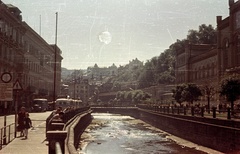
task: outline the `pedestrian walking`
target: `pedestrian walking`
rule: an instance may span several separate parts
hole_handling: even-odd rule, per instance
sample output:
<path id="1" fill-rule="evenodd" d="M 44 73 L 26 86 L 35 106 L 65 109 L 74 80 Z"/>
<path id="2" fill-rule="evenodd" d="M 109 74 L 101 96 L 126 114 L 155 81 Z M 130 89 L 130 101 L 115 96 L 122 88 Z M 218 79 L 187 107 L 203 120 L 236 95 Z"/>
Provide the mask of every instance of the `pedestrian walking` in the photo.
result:
<path id="1" fill-rule="evenodd" d="M 21 108 L 18 114 L 18 120 L 17 131 L 21 132 L 20 133 L 20 137 L 24 136 L 24 131 L 23 133 L 24 129 L 24 120 L 26 112 L 26 111 L 25 107 L 21 107 Z"/>
<path id="2" fill-rule="evenodd" d="M 26 140 L 28 137 L 28 129 L 32 127 L 32 122 L 30 118 L 29 119 L 29 114 L 30 113 L 26 112 L 24 120 L 24 135 Z"/>

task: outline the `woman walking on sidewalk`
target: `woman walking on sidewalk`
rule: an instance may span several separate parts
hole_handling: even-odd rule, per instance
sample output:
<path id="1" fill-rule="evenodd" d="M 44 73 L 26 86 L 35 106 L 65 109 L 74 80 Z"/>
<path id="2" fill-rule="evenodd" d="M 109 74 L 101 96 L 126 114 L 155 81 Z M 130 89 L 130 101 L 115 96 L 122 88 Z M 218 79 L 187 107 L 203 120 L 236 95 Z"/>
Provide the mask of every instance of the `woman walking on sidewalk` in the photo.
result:
<path id="1" fill-rule="evenodd" d="M 26 140 L 28 137 L 28 129 L 32 127 L 32 122 L 30 118 L 29 119 L 29 114 L 30 113 L 26 112 L 24 120 L 24 135 Z"/>

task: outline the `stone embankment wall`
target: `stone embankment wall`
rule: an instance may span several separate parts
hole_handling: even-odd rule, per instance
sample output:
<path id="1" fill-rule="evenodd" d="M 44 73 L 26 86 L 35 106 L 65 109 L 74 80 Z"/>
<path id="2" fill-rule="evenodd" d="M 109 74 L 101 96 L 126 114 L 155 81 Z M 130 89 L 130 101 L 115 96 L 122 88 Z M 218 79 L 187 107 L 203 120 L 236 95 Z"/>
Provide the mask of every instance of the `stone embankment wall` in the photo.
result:
<path id="1" fill-rule="evenodd" d="M 46 124 L 46 132 L 47 140 L 49 141 L 48 152 L 50 154 L 61 153 L 78 154 L 77 148 L 80 140 L 81 135 L 89 124 L 91 123 L 92 117 L 91 115 L 92 111 L 88 106 L 88 108 L 84 108 L 74 111 L 72 111 L 71 116 L 70 115 L 68 119 L 64 124 L 64 121 L 54 121 L 48 124 Z M 46 123 L 48 123 L 49 119 L 50 118 L 47 118 Z"/>
<path id="2" fill-rule="evenodd" d="M 67 153 L 74 154 L 78 154 L 77 149 L 82 134 L 86 128 L 91 122 L 92 118 L 91 113 L 92 111 L 90 110 L 86 112 L 79 115 L 72 121 L 71 122 L 65 129 L 68 133 L 67 132 L 67 137 L 65 141 L 65 149 L 69 152 Z"/>
<path id="3" fill-rule="evenodd" d="M 151 111 L 137 108 L 130 108 L 129 110 L 122 108 L 92 108 L 93 112 L 101 112 L 116 113 L 120 114 L 133 116 L 134 118 L 138 118 L 162 130 L 179 137 L 190 141 L 200 145 L 204 146 L 226 153 L 240 151 L 240 122 L 233 120 L 229 120 L 209 118 L 203 117 L 189 116 L 169 114 L 165 114 Z"/>

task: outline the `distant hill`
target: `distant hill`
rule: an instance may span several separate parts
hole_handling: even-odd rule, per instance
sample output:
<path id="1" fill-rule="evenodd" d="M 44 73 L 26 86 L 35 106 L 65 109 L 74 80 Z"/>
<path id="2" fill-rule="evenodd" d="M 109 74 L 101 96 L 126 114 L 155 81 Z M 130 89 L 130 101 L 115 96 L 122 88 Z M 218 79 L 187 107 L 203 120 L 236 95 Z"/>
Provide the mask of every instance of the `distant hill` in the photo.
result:
<path id="1" fill-rule="evenodd" d="M 75 69 L 71 69 L 63 68 L 62 66 L 61 71 L 61 79 L 63 80 L 69 78 L 71 74 L 75 71 L 77 70 Z M 82 70 L 80 71 L 86 72 L 86 70 Z M 79 70 L 78 69 L 78 71 L 79 71 Z"/>
<path id="2" fill-rule="evenodd" d="M 66 68 L 61 68 L 61 79 L 65 79 L 74 72 L 74 68 L 73 70 L 69 70 Z"/>

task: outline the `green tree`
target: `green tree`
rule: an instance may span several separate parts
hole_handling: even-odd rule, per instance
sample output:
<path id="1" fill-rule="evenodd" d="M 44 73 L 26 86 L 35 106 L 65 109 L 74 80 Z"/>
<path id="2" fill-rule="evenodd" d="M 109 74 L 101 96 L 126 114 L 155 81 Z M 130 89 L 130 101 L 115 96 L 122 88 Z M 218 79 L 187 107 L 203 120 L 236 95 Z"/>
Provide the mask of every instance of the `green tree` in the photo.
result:
<path id="1" fill-rule="evenodd" d="M 188 31 L 187 40 L 189 40 L 190 43 L 194 44 L 198 44 L 199 43 L 199 39 L 198 32 L 197 30 L 190 30 Z"/>
<path id="2" fill-rule="evenodd" d="M 199 100 L 199 97 L 203 95 L 202 94 L 201 90 L 197 85 L 192 83 L 187 83 L 189 84 L 184 85 L 184 88 L 182 92 L 183 101 L 186 101 L 192 104 L 194 103 L 192 102 Z"/>
<path id="3" fill-rule="evenodd" d="M 189 40 L 190 43 L 195 44 L 216 44 L 217 40 L 216 30 L 214 29 L 212 25 L 208 25 L 208 26 L 205 24 L 203 24 L 199 26 L 199 30 L 198 31 L 196 30 L 190 30 L 188 31 L 187 40 Z"/>
<path id="4" fill-rule="evenodd" d="M 131 102 L 132 100 L 132 91 L 126 91 L 124 96 L 124 100 L 128 102 Z"/>
<path id="5" fill-rule="evenodd" d="M 181 104 L 184 100 L 182 94 L 186 86 L 185 84 L 181 85 L 177 85 L 175 89 L 172 90 L 173 94 L 172 96 L 176 101 L 178 103 L 181 105 Z"/>
<path id="6" fill-rule="evenodd" d="M 221 84 L 220 95 L 221 96 L 226 96 L 227 101 L 230 101 L 231 105 L 232 115 L 234 114 L 234 101 L 239 97 L 240 93 L 240 82 L 239 78 L 235 77 L 232 77 L 228 79 L 224 79 Z"/>
<path id="7" fill-rule="evenodd" d="M 177 39 L 177 41 L 175 43 L 171 44 L 169 48 L 171 49 L 173 54 L 176 54 L 178 52 L 176 51 L 183 50 L 184 50 L 185 43 L 186 39 L 181 40 Z"/>
<path id="8" fill-rule="evenodd" d="M 203 24 L 199 26 L 199 42 L 202 44 L 216 44 L 217 40 L 216 30 L 214 29 L 212 25 L 208 25 L 208 26 L 204 24 Z"/>
<path id="9" fill-rule="evenodd" d="M 207 104 L 208 113 L 210 113 L 210 99 L 214 96 L 215 92 L 215 90 L 213 86 L 211 85 L 204 85 L 203 88 L 203 92 L 206 97 L 207 97 L 207 100 L 208 104 L 207 102 L 208 106 Z"/>
<path id="10" fill-rule="evenodd" d="M 143 95 L 143 91 L 141 90 L 135 90 L 134 92 L 133 90 L 132 98 L 134 103 L 137 103 L 142 99 Z"/>
<path id="11" fill-rule="evenodd" d="M 142 88 L 148 87 L 154 85 L 156 83 L 155 80 L 154 76 L 155 74 L 153 69 L 145 69 L 139 77 L 139 87 Z"/>

